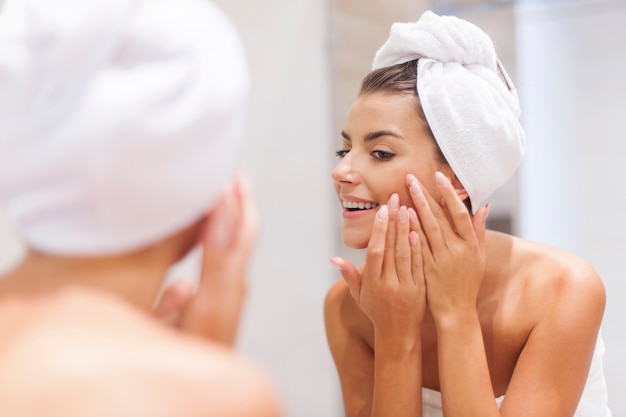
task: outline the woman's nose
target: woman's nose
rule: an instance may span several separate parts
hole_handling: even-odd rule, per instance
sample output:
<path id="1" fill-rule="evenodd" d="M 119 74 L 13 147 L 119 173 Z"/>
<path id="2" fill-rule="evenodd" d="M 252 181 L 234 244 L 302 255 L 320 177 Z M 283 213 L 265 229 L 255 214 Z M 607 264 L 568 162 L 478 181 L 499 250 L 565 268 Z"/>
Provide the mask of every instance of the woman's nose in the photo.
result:
<path id="1" fill-rule="evenodd" d="M 349 153 L 340 160 L 332 171 L 332 176 L 333 180 L 337 183 L 344 183 L 355 184 L 360 182 L 360 178 Z"/>

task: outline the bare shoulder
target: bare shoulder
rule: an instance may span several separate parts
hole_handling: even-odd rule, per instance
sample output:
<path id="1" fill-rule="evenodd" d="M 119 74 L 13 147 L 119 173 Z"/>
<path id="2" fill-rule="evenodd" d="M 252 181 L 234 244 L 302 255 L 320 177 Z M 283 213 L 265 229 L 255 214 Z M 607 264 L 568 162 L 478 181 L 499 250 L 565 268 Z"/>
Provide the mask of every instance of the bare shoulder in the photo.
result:
<path id="1" fill-rule="evenodd" d="M 350 295 L 348 287 L 342 279 L 339 279 L 331 286 L 326 295 L 324 305 L 324 318 L 327 337 L 332 351 L 332 345 L 336 338 L 342 334 L 345 327 L 345 323 L 349 316 L 354 315 L 350 311 Z"/>
<path id="2" fill-rule="evenodd" d="M 573 415 L 585 385 L 596 345 L 605 305 L 605 293 L 602 281 L 591 264 L 578 256 L 548 245 L 508 236 L 493 235 L 491 250 L 495 263 L 500 263 L 500 283 L 493 286 L 499 290 L 502 322 L 498 332 L 505 337 L 502 341 L 511 345 L 507 366 L 509 370 L 500 376 L 500 392 L 507 393 L 501 410 L 524 410 L 525 415 Z M 509 327 L 515 327 L 519 330 L 512 339 Z"/>
<path id="3" fill-rule="evenodd" d="M 513 256 L 511 264 L 516 268 L 517 273 L 512 274 L 518 278 L 518 284 L 524 287 L 524 293 L 535 310 L 546 314 L 548 310 L 557 310 L 565 315 L 570 314 L 575 315 L 588 314 L 600 319 L 604 311 L 605 301 L 605 291 L 603 282 L 593 266 L 587 261 L 576 255 L 552 246 L 512 237 Z"/>
<path id="4" fill-rule="evenodd" d="M 152 417 L 178 415 L 193 416 L 280 416 L 276 394 L 264 373 L 226 348 L 181 334 L 158 323 L 148 315 L 111 296 L 77 290 L 71 290 L 36 300 L 7 300 L 0 309 L 0 367 L 0 415 L 26 417 L 35 416 L 119 416 Z M 1 326 L 8 322 L 14 323 L 8 327 Z"/>
<path id="5" fill-rule="evenodd" d="M 349 290 L 343 279 L 338 279 L 330 288 L 327 292 L 324 305 L 325 313 L 337 314 L 343 309 L 343 307 L 350 296 Z"/>
<path id="6" fill-rule="evenodd" d="M 538 282 L 557 292 L 570 291 L 585 293 L 590 298 L 604 298 L 604 287 L 601 279 L 593 266 L 586 260 L 566 251 L 547 245 L 535 242 L 524 241 L 526 255 L 532 260 L 529 264 L 529 273 L 537 278 Z"/>
<path id="7" fill-rule="evenodd" d="M 370 340 L 369 333 L 372 333 L 371 337 L 373 340 L 373 328 L 369 319 L 358 306 L 350 293 L 349 289 L 343 279 L 338 279 L 330 288 L 326 295 L 324 307 L 324 312 L 326 325 L 326 329 L 329 339 L 337 333 L 343 334 L 347 331 L 357 333 L 365 339 Z"/>
<path id="8" fill-rule="evenodd" d="M 327 319 L 327 325 L 334 325 L 338 319 L 346 309 L 346 303 L 350 302 L 349 298 L 351 298 L 348 287 L 342 279 L 339 279 L 331 286 L 326 295 L 324 305 L 324 314 Z M 333 319 L 329 322 L 328 321 L 329 319 Z"/>

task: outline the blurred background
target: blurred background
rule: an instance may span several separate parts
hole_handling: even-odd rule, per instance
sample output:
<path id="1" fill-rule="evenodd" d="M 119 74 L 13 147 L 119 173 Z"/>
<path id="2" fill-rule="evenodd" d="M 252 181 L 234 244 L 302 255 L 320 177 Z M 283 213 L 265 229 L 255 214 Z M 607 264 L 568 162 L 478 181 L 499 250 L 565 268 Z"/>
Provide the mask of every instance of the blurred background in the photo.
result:
<path id="1" fill-rule="evenodd" d="M 626 130 L 623 123 L 626 118 L 626 53 L 626 0 L 479 1 L 469 0 L 272 0 L 261 2 L 246 0 L 216 0 L 238 27 L 247 50 L 252 79 L 246 142 L 239 161 L 251 175 L 262 220 L 262 231 L 250 276 L 251 284 L 239 346 L 243 353 L 263 366 L 276 382 L 291 417 L 341 416 L 343 412 L 339 385 L 325 339 L 322 310 L 325 292 L 339 276 L 327 259 L 338 254 L 358 262 L 362 255 L 344 248 L 340 240 L 340 212 L 330 176 L 341 127 L 363 76 L 368 72 L 376 49 L 386 40 L 392 22 L 417 20 L 424 10 L 456 15 L 479 25 L 494 39 L 498 54 L 519 89 L 527 138 L 527 155 L 516 177 L 492 199 L 491 227 L 567 249 L 589 260 L 601 275 L 607 290 L 607 307 L 602 331 L 606 342 L 605 370 L 609 389 L 609 402 L 615 417 L 626 416 L 626 282 L 623 258 L 626 254 L 626 193 L 622 187 L 626 174 Z M 0 272 L 10 267 L 24 252 L 22 244 L 0 213 Z M 172 279 L 197 273 L 194 255 L 173 270 Z"/>

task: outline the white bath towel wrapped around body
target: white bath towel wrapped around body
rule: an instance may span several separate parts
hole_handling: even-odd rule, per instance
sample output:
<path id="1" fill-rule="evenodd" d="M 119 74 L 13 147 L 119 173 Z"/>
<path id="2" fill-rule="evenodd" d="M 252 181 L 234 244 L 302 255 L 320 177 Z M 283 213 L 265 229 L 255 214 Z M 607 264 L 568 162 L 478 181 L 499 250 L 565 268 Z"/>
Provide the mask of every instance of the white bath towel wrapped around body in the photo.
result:
<path id="1" fill-rule="evenodd" d="M 574 417 L 611 417 L 612 415 L 608 405 L 607 389 L 604 375 L 603 360 L 605 349 L 602 337 L 599 334 L 588 376 L 583 393 L 580 400 Z M 423 401 L 423 417 L 443 417 L 441 393 L 427 388 L 422 389 Z M 502 396 L 495 399 L 499 408 L 506 397 Z"/>

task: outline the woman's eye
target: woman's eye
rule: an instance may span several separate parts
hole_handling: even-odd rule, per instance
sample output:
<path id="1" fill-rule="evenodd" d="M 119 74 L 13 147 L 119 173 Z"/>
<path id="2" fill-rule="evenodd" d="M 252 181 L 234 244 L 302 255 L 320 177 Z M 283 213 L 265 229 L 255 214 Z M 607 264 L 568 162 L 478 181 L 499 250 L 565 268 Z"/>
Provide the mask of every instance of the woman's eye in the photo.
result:
<path id="1" fill-rule="evenodd" d="M 340 150 L 336 151 L 336 156 L 340 158 L 340 159 L 345 157 L 349 151 L 350 150 L 345 149 Z"/>
<path id="2" fill-rule="evenodd" d="M 386 161 L 391 159 L 395 156 L 393 153 L 385 151 L 379 150 L 373 150 L 372 153 L 373 157 L 378 160 L 382 161 Z"/>

